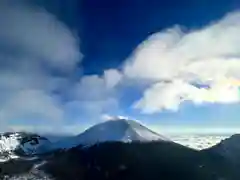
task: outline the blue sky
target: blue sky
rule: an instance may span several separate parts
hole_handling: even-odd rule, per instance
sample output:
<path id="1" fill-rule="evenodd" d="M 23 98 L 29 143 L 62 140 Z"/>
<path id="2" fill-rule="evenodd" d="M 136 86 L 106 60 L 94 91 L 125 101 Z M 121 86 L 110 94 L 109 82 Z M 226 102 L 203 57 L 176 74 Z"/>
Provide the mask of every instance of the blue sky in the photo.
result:
<path id="1" fill-rule="evenodd" d="M 240 97 L 238 87 L 230 82 L 240 79 L 240 47 L 238 49 L 240 28 L 240 3 L 236 0 L 209 1 L 205 0 L 164 1 L 130 0 L 115 1 L 109 0 L 78 0 L 67 1 L 63 0 L 9 1 L 0 2 L 0 33 L 0 115 L 1 131 L 12 130 L 22 130 L 56 132 L 77 132 L 93 124 L 103 121 L 106 115 L 113 116 L 120 115 L 139 120 L 146 124 L 156 127 L 181 128 L 186 127 L 203 128 L 233 128 L 236 132 L 236 127 L 240 125 L 238 118 Z"/>

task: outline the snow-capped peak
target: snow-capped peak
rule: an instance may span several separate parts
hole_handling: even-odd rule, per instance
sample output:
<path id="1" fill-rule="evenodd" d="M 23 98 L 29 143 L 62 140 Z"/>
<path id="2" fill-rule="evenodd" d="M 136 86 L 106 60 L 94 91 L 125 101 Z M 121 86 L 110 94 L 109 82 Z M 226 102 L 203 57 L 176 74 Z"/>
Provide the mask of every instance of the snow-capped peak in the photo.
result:
<path id="1" fill-rule="evenodd" d="M 67 148 L 73 147 L 81 144 L 86 145 L 97 143 L 99 142 L 114 141 L 126 142 L 139 141 L 145 142 L 150 141 L 169 141 L 169 139 L 165 137 L 154 132 L 141 124 L 137 122 L 132 120 L 122 119 L 117 118 L 113 121 L 106 121 L 95 125 L 91 127 L 85 131 L 81 134 L 77 136 L 61 141 L 56 144 L 58 147 Z"/>

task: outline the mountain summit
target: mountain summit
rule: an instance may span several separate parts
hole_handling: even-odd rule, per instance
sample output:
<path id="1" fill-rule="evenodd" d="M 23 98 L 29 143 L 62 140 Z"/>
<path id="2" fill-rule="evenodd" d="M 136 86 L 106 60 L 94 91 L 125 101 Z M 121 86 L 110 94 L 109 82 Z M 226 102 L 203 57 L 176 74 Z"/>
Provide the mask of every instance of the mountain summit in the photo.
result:
<path id="1" fill-rule="evenodd" d="M 82 133 L 74 137 L 69 138 L 64 140 L 57 143 L 57 146 L 60 147 L 67 148 L 76 146 L 81 144 L 83 145 L 87 145 L 96 143 L 100 142 L 113 141 L 127 142 L 138 141 L 144 142 L 153 141 L 169 141 L 169 139 L 153 131 L 139 123 L 137 121 L 117 118 L 115 119 L 109 120 L 102 123 L 97 124 L 91 127 Z"/>

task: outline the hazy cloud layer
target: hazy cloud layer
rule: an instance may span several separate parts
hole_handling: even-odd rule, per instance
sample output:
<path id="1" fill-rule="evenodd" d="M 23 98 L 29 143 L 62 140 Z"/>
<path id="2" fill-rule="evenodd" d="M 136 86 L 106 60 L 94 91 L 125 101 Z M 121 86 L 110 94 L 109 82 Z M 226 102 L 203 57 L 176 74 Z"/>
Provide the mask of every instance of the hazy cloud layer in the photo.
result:
<path id="1" fill-rule="evenodd" d="M 124 72 L 128 77 L 138 79 L 143 79 L 156 82 L 150 88 L 146 90 L 142 98 L 134 104 L 134 107 L 140 109 L 145 113 L 154 113 L 162 111 L 164 109 L 177 110 L 182 102 L 187 101 L 191 101 L 196 104 L 209 103 L 235 103 L 240 101 L 239 91 L 238 88 L 240 84 L 238 82 L 240 78 L 240 48 L 239 44 L 240 40 L 240 24 L 239 20 L 240 16 L 240 12 L 235 12 L 227 15 L 222 19 L 207 26 L 201 29 L 195 30 L 190 30 L 184 33 L 179 26 L 173 27 L 152 35 L 140 45 L 138 47 L 133 54 L 127 61 L 124 68 Z M 207 84 L 210 88 L 196 88 L 193 83 Z"/>

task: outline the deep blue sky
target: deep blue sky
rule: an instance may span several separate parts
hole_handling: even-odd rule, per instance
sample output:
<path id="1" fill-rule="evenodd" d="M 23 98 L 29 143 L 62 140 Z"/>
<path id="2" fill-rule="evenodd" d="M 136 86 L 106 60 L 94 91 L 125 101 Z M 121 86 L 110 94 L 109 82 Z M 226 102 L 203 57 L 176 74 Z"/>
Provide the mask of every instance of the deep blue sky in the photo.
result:
<path id="1" fill-rule="evenodd" d="M 78 35 L 81 41 L 81 51 L 84 56 L 83 62 L 82 64 L 85 74 L 102 73 L 103 69 L 110 68 L 119 66 L 131 53 L 134 49 L 140 43 L 150 34 L 160 31 L 165 28 L 178 24 L 188 28 L 198 28 L 223 17 L 228 12 L 236 10 L 240 8 L 240 1 L 236 0 L 184 0 L 180 1 L 176 0 L 120 0 L 116 1 L 108 0 L 73 0 L 69 1 L 61 0 L 41 1 L 39 0 L 40 4 L 44 5 L 47 10 L 57 15 L 60 19 L 71 27 Z"/>

